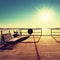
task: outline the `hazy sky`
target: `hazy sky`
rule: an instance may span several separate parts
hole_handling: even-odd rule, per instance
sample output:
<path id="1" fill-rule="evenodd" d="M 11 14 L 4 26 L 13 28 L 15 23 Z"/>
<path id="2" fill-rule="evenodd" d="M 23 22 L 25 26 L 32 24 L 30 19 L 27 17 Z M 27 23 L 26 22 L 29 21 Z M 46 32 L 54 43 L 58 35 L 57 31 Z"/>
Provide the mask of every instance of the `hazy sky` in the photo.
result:
<path id="1" fill-rule="evenodd" d="M 28 27 L 60 27 L 60 0 L 0 0 L 0 27 L 21 27 L 19 28 L 25 27 L 23 28 Z M 42 19 L 39 19 L 38 15 L 40 14 L 41 17 L 41 15 L 45 9 L 46 12 L 47 10 L 46 14 L 48 12 L 52 14 L 50 14 L 51 16 L 50 20 L 49 18 L 48 21 L 44 21 L 46 20 L 42 21 Z"/>

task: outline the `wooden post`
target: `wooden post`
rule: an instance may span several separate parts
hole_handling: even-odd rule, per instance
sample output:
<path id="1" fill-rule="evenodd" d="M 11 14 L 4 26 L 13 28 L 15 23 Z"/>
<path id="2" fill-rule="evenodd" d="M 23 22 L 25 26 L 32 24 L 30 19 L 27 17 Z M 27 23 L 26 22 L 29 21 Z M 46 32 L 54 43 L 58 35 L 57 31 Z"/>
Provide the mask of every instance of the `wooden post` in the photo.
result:
<path id="1" fill-rule="evenodd" d="M 9 32 L 10 34 L 10 29 Z"/>
<path id="2" fill-rule="evenodd" d="M 41 29 L 41 37 L 42 35 L 42 27 Z"/>
<path id="3" fill-rule="evenodd" d="M 51 37 L 52 35 L 52 28 L 51 30 Z"/>
<path id="4" fill-rule="evenodd" d="M 20 34 L 22 37 L 22 31 L 20 29 Z"/>
<path id="5" fill-rule="evenodd" d="M 1 31 L 1 46 L 2 44 L 2 37 L 3 31 Z"/>
<path id="6" fill-rule="evenodd" d="M 13 34 L 15 31 L 16 30 L 13 30 Z"/>

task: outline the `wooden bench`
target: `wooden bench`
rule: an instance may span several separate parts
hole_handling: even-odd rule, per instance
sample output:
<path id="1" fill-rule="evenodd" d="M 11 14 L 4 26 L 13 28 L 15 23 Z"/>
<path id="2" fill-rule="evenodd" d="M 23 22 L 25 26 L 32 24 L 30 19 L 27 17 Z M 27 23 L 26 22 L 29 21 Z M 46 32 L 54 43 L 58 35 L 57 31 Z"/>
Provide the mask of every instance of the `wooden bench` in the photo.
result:
<path id="1" fill-rule="evenodd" d="M 23 41 L 28 38 L 29 38 L 29 36 L 25 37 L 21 36 L 18 36 L 14 38 L 15 37 L 12 37 L 11 33 L 5 33 L 7 34 L 2 34 L 2 41 L 4 41 L 4 43 L 2 43 L 2 47 L 1 45 L 0 49 L 12 49 L 16 44 L 21 42 L 22 41 Z"/>
<path id="2" fill-rule="evenodd" d="M 10 40 L 11 38 L 12 40 L 12 36 L 11 33 L 5 33 L 7 34 L 2 34 L 2 40 L 5 41 L 5 42 Z"/>
<path id="3" fill-rule="evenodd" d="M 14 38 L 11 34 L 12 33 L 5 33 L 7 34 L 2 34 L 2 41 L 5 42 L 9 42 L 13 41 L 13 42 L 19 39 L 25 37 L 23 36 L 18 36 Z"/>
<path id="4" fill-rule="evenodd" d="M 12 33 L 5 33 L 7 34 L 2 34 L 2 42 L 5 42 L 3 43 L 8 42 L 15 41 L 19 39 L 19 37 L 14 38 L 11 34 Z"/>

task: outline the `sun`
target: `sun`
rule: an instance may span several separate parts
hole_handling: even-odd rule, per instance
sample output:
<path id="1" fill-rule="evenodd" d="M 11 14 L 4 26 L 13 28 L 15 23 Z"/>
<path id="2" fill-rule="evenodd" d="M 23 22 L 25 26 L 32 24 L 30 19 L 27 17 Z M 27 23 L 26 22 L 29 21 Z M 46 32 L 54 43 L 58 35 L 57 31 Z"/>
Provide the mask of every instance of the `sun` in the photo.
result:
<path id="1" fill-rule="evenodd" d="M 55 25 L 56 21 L 56 12 L 53 8 L 49 7 L 41 7 L 43 8 L 38 8 L 33 16 L 33 20 L 32 20 L 34 23 L 33 22 L 34 26 L 37 25 L 37 27 L 48 28 L 52 27 L 54 23 Z M 46 29 L 43 29 L 43 31 L 46 31 Z"/>
<path id="2" fill-rule="evenodd" d="M 43 21 L 47 21 L 51 20 L 53 16 L 53 12 L 51 10 L 47 9 L 43 9 L 39 11 L 38 10 L 38 15 L 37 15 L 39 20 Z"/>
<path id="3" fill-rule="evenodd" d="M 47 21 L 48 20 L 51 18 L 51 14 L 49 12 L 45 11 L 40 14 L 40 19 L 43 20 Z"/>

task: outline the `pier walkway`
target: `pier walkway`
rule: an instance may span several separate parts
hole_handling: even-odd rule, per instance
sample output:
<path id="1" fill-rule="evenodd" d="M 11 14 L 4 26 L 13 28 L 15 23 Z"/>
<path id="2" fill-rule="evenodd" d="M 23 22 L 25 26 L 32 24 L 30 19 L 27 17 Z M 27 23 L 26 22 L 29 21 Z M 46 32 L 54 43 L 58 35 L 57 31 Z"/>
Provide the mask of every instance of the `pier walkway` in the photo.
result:
<path id="1" fill-rule="evenodd" d="M 59 43 L 60 37 L 56 36 L 59 37 L 54 39 L 52 36 L 37 36 L 39 37 L 35 36 L 31 36 L 31 37 L 27 39 L 20 43 L 19 43 L 12 47 L 14 48 L 11 50 L 0 50 L 0 60 L 60 60 L 60 41 Z M 57 43 L 57 41 L 58 41 L 58 42 Z"/>

